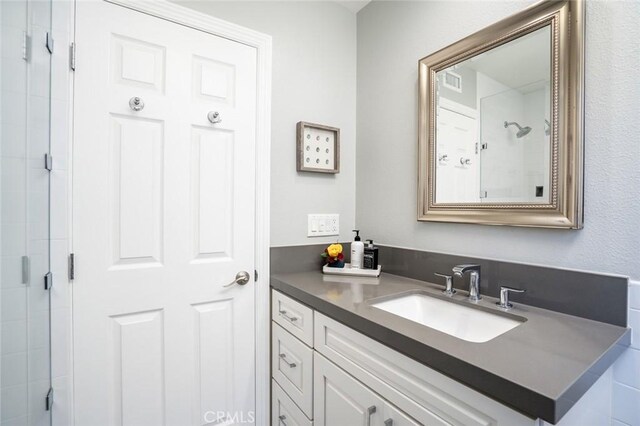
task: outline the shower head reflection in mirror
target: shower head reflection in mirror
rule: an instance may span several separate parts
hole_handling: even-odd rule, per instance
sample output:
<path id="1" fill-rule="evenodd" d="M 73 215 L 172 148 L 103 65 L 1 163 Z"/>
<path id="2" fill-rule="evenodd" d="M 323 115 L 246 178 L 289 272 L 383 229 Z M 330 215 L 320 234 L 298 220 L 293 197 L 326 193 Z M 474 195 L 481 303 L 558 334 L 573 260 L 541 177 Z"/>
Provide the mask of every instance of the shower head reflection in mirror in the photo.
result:
<path id="1" fill-rule="evenodd" d="M 524 127 L 520 126 L 517 122 L 509 122 L 505 121 L 504 123 L 504 127 L 507 128 L 512 125 L 515 125 L 518 129 L 516 136 L 519 139 L 523 137 L 533 130 L 528 126 Z"/>

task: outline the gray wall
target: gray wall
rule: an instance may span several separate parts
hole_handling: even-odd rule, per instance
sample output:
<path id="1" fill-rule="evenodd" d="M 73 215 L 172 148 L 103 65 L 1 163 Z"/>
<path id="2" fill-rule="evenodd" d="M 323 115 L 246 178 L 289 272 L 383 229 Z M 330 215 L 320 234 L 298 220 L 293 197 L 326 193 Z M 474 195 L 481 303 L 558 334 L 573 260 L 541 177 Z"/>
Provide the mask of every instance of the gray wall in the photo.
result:
<path id="1" fill-rule="evenodd" d="M 423 2 L 390 2 L 374 1 L 358 13 L 357 138 L 357 221 L 364 234 L 383 244 L 433 251 L 622 274 L 640 279 L 640 138 L 635 130 L 640 114 L 640 86 L 637 80 L 640 67 L 640 2 L 619 2 L 589 1 L 587 5 L 586 92 L 585 228 L 579 231 L 549 230 L 455 224 L 421 223 L 416 222 L 417 200 L 417 60 L 459 39 L 524 8 L 530 1 L 488 2 L 433 1 Z"/>
<path id="2" fill-rule="evenodd" d="M 341 240 L 351 239 L 355 218 L 356 69 L 356 15 L 334 2 L 312 2 L 178 1 L 174 2 L 228 21 L 271 35 L 273 40 L 271 200 L 271 246 L 307 244 L 336 241 L 336 237 L 307 238 L 307 213 L 340 213 Z M 336 175 L 296 172 L 296 125 L 297 121 L 308 121 L 341 128 L 341 172 Z"/>

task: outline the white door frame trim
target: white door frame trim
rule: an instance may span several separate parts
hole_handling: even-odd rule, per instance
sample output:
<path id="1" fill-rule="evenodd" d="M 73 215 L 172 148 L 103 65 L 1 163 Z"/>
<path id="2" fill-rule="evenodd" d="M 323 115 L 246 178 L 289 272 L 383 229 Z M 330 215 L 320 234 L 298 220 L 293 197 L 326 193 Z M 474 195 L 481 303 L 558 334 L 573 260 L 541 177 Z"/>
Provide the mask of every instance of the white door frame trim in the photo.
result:
<path id="1" fill-rule="evenodd" d="M 256 165 L 255 248 L 255 265 L 258 276 L 255 286 L 255 352 L 256 392 L 255 399 L 256 405 L 255 420 L 256 424 L 268 424 L 270 417 L 270 312 L 269 282 L 270 220 L 270 189 L 271 93 L 272 43 L 271 36 L 204 14 L 164 0 L 145 1 L 141 0 L 104 0 L 122 6 L 182 25 L 247 45 L 255 48 L 257 52 Z"/>

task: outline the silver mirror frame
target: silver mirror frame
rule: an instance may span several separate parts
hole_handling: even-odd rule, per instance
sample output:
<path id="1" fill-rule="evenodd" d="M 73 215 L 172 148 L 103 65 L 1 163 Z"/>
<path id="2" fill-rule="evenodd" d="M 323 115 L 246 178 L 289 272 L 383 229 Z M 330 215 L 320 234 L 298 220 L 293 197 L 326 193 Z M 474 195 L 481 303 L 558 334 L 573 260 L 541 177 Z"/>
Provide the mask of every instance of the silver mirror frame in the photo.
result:
<path id="1" fill-rule="evenodd" d="M 583 156 L 584 132 L 584 0 L 544 0 L 430 55 L 419 61 L 419 76 L 418 221 L 425 221 L 574 229 L 581 229 L 583 225 Z M 436 72 L 548 25 L 551 27 L 552 42 L 551 109 L 552 126 L 550 173 L 550 202 L 546 204 L 501 203 L 497 204 L 457 204 L 435 203 L 435 175 L 437 160 L 435 153 L 436 93 Z"/>

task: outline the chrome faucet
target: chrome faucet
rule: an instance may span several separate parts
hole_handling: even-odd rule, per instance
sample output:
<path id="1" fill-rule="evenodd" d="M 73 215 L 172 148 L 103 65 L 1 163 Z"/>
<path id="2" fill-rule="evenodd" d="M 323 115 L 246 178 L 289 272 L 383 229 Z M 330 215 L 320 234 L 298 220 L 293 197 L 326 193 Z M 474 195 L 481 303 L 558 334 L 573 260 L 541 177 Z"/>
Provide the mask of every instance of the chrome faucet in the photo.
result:
<path id="1" fill-rule="evenodd" d="M 463 278 L 465 273 L 469 271 L 470 280 L 469 287 L 469 301 L 474 302 L 481 300 L 480 289 L 481 273 L 481 269 L 480 265 L 476 264 L 462 264 L 455 266 L 452 270 L 454 275 L 458 277 Z"/>

